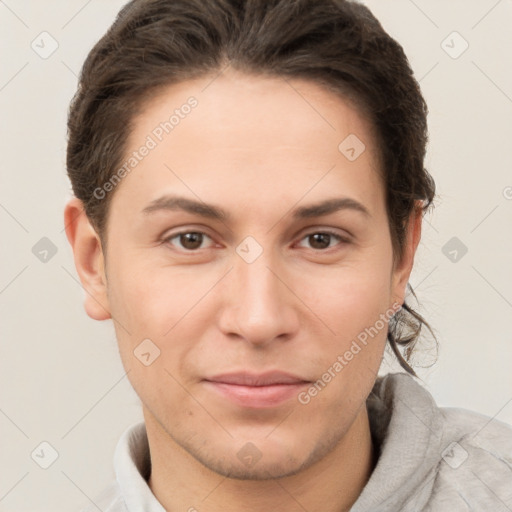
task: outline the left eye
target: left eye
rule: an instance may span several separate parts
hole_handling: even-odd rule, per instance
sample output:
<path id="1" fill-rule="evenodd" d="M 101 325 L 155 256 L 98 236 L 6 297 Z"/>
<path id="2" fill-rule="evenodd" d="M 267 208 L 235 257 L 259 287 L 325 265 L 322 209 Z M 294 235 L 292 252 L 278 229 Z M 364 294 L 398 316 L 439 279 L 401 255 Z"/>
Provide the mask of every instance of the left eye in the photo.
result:
<path id="1" fill-rule="evenodd" d="M 308 240 L 312 248 L 316 250 L 321 250 L 326 249 L 332 247 L 331 243 L 334 239 L 339 242 L 344 242 L 345 240 L 339 235 L 335 233 L 326 231 L 327 232 L 317 232 L 311 233 L 305 236 L 302 240 Z"/>

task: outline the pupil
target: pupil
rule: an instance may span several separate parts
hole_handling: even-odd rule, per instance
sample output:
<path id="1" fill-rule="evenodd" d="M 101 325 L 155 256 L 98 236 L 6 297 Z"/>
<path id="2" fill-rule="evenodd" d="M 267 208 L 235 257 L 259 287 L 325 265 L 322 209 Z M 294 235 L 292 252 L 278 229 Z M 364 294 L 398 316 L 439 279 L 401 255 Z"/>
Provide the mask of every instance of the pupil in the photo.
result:
<path id="1" fill-rule="evenodd" d="M 190 249 L 195 249 L 201 246 L 202 239 L 202 235 L 199 233 L 185 233 L 187 234 L 182 234 L 180 237 L 180 241 L 185 248 Z"/>
<path id="2" fill-rule="evenodd" d="M 329 245 L 330 240 L 330 236 L 329 234 L 321 233 L 317 233 L 309 236 L 311 240 L 312 238 L 313 242 L 312 244 L 311 242 L 312 247 L 317 248 L 327 248 Z"/>

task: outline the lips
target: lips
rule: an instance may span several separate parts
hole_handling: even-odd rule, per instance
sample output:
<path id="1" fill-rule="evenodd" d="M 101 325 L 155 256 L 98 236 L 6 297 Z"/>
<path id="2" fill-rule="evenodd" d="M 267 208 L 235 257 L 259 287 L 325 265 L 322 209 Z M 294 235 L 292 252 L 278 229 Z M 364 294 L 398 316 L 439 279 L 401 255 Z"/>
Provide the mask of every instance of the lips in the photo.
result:
<path id="1" fill-rule="evenodd" d="M 308 386 L 311 382 L 289 373 L 280 371 L 272 371 L 260 374 L 245 372 L 230 373 L 218 375 L 205 379 L 205 384 L 210 390 L 237 405 L 248 408 L 267 408 L 277 406 L 296 396 L 304 386 Z"/>
<path id="2" fill-rule="evenodd" d="M 216 382 L 244 386 L 264 386 L 284 384 L 296 384 L 302 382 L 309 382 L 304 379 L 285 372 L 276 371 L 272 371 L 261 374 L 254 374 L 243 372 L 224 374 L 205 379 L 211 382 Z"/>

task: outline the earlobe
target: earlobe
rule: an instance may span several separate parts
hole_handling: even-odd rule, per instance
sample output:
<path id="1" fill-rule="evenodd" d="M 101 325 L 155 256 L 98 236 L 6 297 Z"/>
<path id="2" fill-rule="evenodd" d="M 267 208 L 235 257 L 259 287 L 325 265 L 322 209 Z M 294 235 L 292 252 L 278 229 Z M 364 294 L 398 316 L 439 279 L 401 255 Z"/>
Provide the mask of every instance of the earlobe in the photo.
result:
<path id="1" fill-rule="evenodd" d="M 407 284 L 409 281 L 413 266 L 415 254 L 421 238 L 421 232 L 423 211 L 421 206 L 421 202 L 418 202 L 410 216 L 407 228 L 406 239 L 402 260 L 396 264 L 393 274 L 393 285 L 392 289 L 394 301 L 400 304 L 404 303 Z"/>
<path id="2" fill-rule="evenodd" d="M 84 305 L 87 315 L 96 320 L 105 320 L 111 318 L 110 309 L 108 301 L 103 249 L 98 235 L 92 226 L 84 211 L 83 204 L 78 198 L 72 198 L 65 207 L 64 218 L 66 234 L 73 251 L 75 266 L 85 292 Z"/>

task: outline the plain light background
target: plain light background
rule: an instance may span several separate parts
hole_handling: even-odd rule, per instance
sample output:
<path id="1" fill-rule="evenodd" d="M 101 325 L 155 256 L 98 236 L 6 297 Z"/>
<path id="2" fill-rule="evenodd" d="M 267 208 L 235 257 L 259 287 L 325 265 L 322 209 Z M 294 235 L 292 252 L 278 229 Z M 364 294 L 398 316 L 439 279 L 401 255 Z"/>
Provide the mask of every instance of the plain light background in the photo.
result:
<path id="1" fill-rule="evenodd" d="M 142 419 L 139 401 L 130 386 L 118 356 L 112 323 L 89 320 L 83 309 L 83 294 L 63 228 L 63 209 L 71 190 L 65 174 L 66 120 L 68 104 L 76 88 L 78 73 L 88 52 L 112 22 L 124 0 L 78 0 L 58 1 L 0 0 L 0 30 L 3 36 L 0 71 L 1 155 L 0 221 L 2 230 L 2 264 L 0 270 L 0 310 L 2 326 L 0 369 L 0 511 L 76 511 L 90 502 L 113 478 L 112 456 L 118 438 L 129 425 Z M 434 212 L 425 219 L 423 236 L 411 282 L 422 305 L 421 310 L 434 327 L 441 345 L 436 365 L 417 371 L 440 406 L 464 407 L 512 424 L 512 69 L 510 65 L 512 0 L 370 0 L 366 2 L 387 31 L 403 45 L 429 105 L 430 140 L 426 165 L 436 180 L 439 195 Z M 58 452 L 58 459 L 44 470 L 30 456 L 45 440 Z M 45 50 L 51 49 L 49 37 L 39 35 L 46 30 L 59 45 L 55 52 L 44 60 L 30 45 L 46 37 Z M 40 240 L 46 236 L 57 250 L 45 263 L 37 257 Z M 425 350 L 422 357 L 427 363 L 433 356 Z M 386 363 L 384 371 L 394 367 Z"/>

